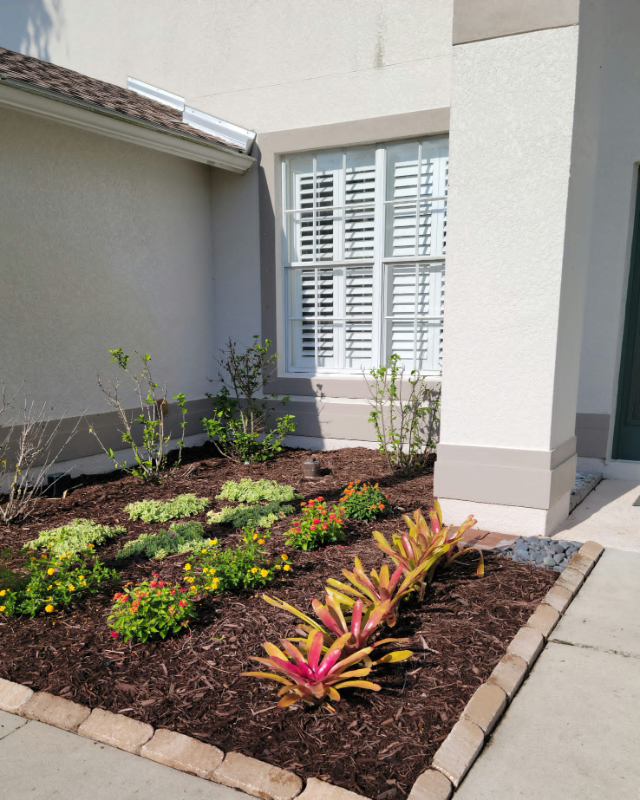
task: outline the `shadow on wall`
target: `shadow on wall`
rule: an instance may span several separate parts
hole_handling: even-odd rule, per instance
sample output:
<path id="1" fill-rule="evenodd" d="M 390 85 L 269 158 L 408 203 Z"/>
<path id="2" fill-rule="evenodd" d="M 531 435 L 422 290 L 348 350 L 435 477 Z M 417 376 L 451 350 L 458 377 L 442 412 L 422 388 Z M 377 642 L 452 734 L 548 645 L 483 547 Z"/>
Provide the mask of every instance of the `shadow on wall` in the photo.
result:
<path id="1" fill-rule="evenodd" d="M 0 4 L 0 46 L 45 60 L 50 60 L 50 43 L 55 33 L 59 30 L 62 17 L 61 0 L 3 0 Z"/>

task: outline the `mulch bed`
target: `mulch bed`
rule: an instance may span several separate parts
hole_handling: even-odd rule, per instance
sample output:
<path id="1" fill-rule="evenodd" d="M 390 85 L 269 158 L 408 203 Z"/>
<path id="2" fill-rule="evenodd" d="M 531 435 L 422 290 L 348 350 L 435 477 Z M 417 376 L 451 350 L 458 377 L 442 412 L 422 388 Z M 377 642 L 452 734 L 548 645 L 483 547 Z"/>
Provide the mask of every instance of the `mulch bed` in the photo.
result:
<path id="1" fill-rule="evenodd" d="M 488 554 L 484 579 L 476 578 L 477 555 L 473 552 L 458 559 L 450 570 L 440 573 L 421 605 L 406 603 L 392 635 L 408 637 L 415 654 L 412 660 L 378 670 L 375 680 L 383 685 L 382 692 L 345 691 L 334 715 L 325 708 L 276 709 L 276 684 L 238 676 L 243 669 L 256 668 L 248 657 L 263 654 L 261 644 L 294 633 L 294 619 L 251 595 L 222 595 L 201 609 L 189 635 L 163 642 L 127 645 L 113 641 L 106 623 L 114 587 L 80 602 L 65 612 L 31 619 L 17 618 L 0 621 L 0 676 L 94 707 L 100 707 L 196 737 L 227 751 L 235 750 L 309 777 L 318 777 L 377 800 L 402 800 L 428 764 L 477 687 L 486 680 L 511 640 L 556 579 L 555 573 Z M 142 559 L 111 560 L 124 541 L 165 526 L 129 521 L 122 508 L 136 499 L 167 499 L 185 491 L 210 498 L 214 510 L 224 505 L 213 499 L 226 479 L 269 477 L 292 485 L 307 498 L 323 495 L 328 501 L 338 499 L 341 489 L 353 478 L 378 481 L 389 495 L 395 514 L 377 523 L 350 523 L 346 544 L 308 553 L 286 549 L 281 534 L 288 526 L 284 520 L 272 528 L 272 553 L 288 552 L 294 569 L 268 591 L 308 612 L 312 596 L 320 598 L 327 578 L 337 576 L 359 556 L 367 569 L 378 566 L 383 559 L 369 535 L 374 528 L 388 534 L 402 526 L 401 513 L 428 507 L 432 499 L 432 470 L 407 479 L 391 474 L 380 454 L 364 449 L 347 449 L 319 454 L 325 475 L 315 482 L 302 481 L 302 464 L 309 452 L 286 451 L 274 461 L 260 466 L 235 465 L 215 457 L 209 446 L 187 450 L 184 463 L 157 486 L 145 486 L 136 478 L 119 475 L 84 477 L 64 500 L 42 499 L 38 518 L 23 526 L 0 527 L 0 550 L 13 547 L 13 566 L 24 560 L 17 549 L 40 531 L 79 517 L 125 525 L 129 533 L 99 550 L 100 558 L 121 571 L 123 581 L 138 581 L 158 571 L 165 580 L 181 580 L 186 556 L 173 556 L 159 562 Z M 231 543 L 238 539 L 237 531 L 209 525 L 209 533 Z M 204 513 L 194 518 L 206 524 Z"/>

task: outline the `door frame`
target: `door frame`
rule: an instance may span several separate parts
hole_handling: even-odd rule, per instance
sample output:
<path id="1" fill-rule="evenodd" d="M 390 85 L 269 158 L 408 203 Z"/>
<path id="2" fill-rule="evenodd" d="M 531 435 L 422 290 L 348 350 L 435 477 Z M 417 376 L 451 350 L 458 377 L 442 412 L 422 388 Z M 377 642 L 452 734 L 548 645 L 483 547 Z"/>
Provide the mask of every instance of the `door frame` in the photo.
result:
<path id="1" fill-rule="evenodd" d="M 635 459 L 621 453 L 623 430 L 628 424 L 634 377 L 633 371 L 634 365 L 640 358 L 640 181 L 636 172 L 635 208 L 633 214 L 633 232 L 623 327 L 623 333 L 618 378 L 617 401 L 611 459 L 615 459 L 640 462 L 640 451 Z M 636 424 L 640 429 L 640 420 Z"/>

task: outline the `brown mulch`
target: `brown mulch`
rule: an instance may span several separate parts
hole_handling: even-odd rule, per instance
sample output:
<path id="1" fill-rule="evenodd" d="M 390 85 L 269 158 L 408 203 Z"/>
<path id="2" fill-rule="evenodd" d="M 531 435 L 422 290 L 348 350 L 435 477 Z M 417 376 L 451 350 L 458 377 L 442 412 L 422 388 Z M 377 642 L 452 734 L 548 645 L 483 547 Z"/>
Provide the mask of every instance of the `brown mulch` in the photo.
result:
<path id="1" fill-rule="evenodd" d="M 410 661 L 380 669 L 375 678 L 383 687 L 382 692 L 345 691 L 334 715 L 326 709 L 276 708 L 276 683 L 239 677 L 241 670 L 255 667 L 248 657 L 263 654 L 261 644 L 294 633 L 294 618 L 265 604 L 258 595 L 222 595 L 200 609 L 189 635 L 164 642 L 128 645 L 112 640 L 106 622 L 114 587 L 79 602 L 66 612 L 30 619 L 0 620 L 0 676 L 92 706 L 123 713 L 159 727 L 169 728 L 294 771 L 304 777 L 318 777 L 378 800 L 403 800 L 478 686 L 487 679 L 509 642 L 556 579 L 555 573 L 488 554 L 484 579 L 476 578 L 477 555 L 466 554 L 436 579 L 422 605 L 406 603 L 392 635 L 408 637 L 415 654 Z M 211 498 L 213 509 L 224 505 L 213 499 L 226 479 L 269 477 L 290 484 L 308 498 L 320 495 L 333 501 L 350 479 L 379 480 L 394 506 L 394 515 L 377 523 L 350 523 L 346 544 L 308 553 L 285 549 L 282 536 L 286 520 L 273 527 L 271 543 L 274 553 L 289 552 L 294 570 L 269 592 L 308 611 L 312 597 L 321 598 L 324 583 L 359 556 L 367 569 L 379 565 L 382 559 L 369 534 L 374 527 L 388 534 L 402 526 L 401 513 L 428 507 L 432 497 L 432 472 L 405 479 L 391 474 L 379 454 L 358 448 L 319 454 L 325 475 L 313 483 L 302 481 L 302 462 L 310 453 L 287 450 L 277 460 L 261 466 L 234 465 L 217 458 L 207 446 L 187 451 L 185 462 L 158 486 L 147 486 L 127 475 L 84 477 L 64 500 L 42 499 L 38 518 L 23 526 L 0 527 L 0 550 L 12 547 L 14 566 L 24 559 L 17 549 L 39 531 L 79 517 L 126 525 L 129 533 L 98 551 L 104 560 L 121 571 L 122 581 L 139 580 L 157 571 L 167 580 L 180 580 L 186 556 L 174 556 L 156 563 L 139 558 L 111 561 L 124 541 L 163 526 L 129 521 L 122 507 L 132 500 L 146 498 L 165 499 L 187 491 Z M 234 542 L 238 533 L 209 525 L 210 534 Z"/>

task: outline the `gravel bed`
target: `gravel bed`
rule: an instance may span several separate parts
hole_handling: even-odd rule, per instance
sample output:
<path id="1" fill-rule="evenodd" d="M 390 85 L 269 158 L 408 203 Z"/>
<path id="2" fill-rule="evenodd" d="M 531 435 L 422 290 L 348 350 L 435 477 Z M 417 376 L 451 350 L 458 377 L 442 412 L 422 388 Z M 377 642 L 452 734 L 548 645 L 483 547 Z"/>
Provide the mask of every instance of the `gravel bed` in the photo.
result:
<path id="1" fill-rule="evenodd" d="M 583 543 L 573 541 L 539 537 L 522 537 L 514 542 L 512 546 L 501 551 L 501 554 L 519 563 L 531 563 L 561 573 L 566 567 L 569 561 L 578 551 Z"/>

